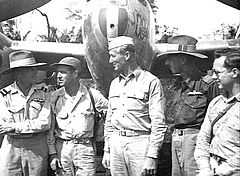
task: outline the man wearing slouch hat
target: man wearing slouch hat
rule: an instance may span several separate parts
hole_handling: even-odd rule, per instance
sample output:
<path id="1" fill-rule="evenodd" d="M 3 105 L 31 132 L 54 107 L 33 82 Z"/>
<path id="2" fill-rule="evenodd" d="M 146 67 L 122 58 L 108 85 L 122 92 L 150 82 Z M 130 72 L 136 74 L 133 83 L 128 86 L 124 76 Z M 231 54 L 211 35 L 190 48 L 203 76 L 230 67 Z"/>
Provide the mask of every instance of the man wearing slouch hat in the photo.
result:
<path id="1" fill-rule="evenodd" d="M 22 175 L 27 176 L 31 175 L 38 176 L 46 176 L 47 174 L 48 152 L 51 152 L 51 144 L 48 145 L 47 138 L 51 123 L 50 109 L 50 105 L 48 93 L 44 87 L 39 86 L 35 86 L 35 75 L 38 69 L 46 69 L 46 63 L 37 63 L 31 52 L 22 50 L 12 52 L 9 56 L 10 68 L 1 72 L 1 76 L 8 75 L 13 78 L 13 83 L 0 91 L 0 133 L 5 135 L 0 152 L 0 172 L 2 176 Z"/>

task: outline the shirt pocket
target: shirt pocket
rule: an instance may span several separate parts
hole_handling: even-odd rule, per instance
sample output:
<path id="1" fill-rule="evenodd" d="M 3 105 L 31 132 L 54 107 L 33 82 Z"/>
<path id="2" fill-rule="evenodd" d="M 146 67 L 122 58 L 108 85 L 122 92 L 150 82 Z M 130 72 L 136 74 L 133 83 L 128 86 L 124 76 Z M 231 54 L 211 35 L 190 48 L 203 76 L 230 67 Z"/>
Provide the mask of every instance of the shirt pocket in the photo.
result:
<path id="1" fill-rule="evenodd" d="M 224 135 L 228 141 L 234 145 L 238 146 L 239 148 L 240 146 L 240 120 L 239 115 L 233 113 L 228 115 L 230 116 L 226 123 L 225 124 L 226 134 Z"/>
<path id="2" fill-rule="evenodd" d="M 57 119 L 62 119 L 63 120 L 68 119 L 68 114 L 65 110 L 61 110 L 57 115 Z"/>
<path id="3" fill-rule="evenodd" d="M 202 95 L 189 95 L 183 96 L 182 100 L 183 101 L 179 103 L 180 108 L 178 108 L 177 117 L 179 121 L 182 121 L 179 123 L 188 123 L 193 121 L 199 118 L 200 117 L 204 117 L 207 105 L 207 98 L 204 94 Z"/>
<path id="4" fill-rule="evenodd" d="M 72 118 L 71 122 L 73 130 L 74 131 L 77 133 L 86 132 L 91 132 L 93 130 L 94 122 L 94 116 L 93 112 L 87 111 L 82 111 L 84 112 L 80 112 L 72 114 Z"/>
<path id="5" fill-rule="evenodd" d="M 128 110 L 143 110 L 148 104 L 149 96 L 148 98 L 148 93 L 149 92 L 141 90 L 143 91 L 129 92 L 127 94 L 127 100 L 126 105 L 127 103 Z"/>
<path id="6" fill-rule="evenodd" d="M 14 121 L 18 122 L 22 120 L 24 116 L 24 106 L 22 105 L 12 105 L 12 106 L 8 108 L 8 110 L 11 114 L 14 120 Z"/>
<path id="7" fill-rule="evenodd" d="M 36 119 L 38 116 L 41 110 L 43 105 L 42 104 L 41 102 L 35 101 L 31 101 L 29 105 L 29 118 L 32 119 Z"/>
<path id="8" fill-rule="evenodd" d="M 120 95 L 118 94 L 113 94 L 109 96 L 109 101 L 111 105 L 111 109 L 114 110 L 118 109 L 120 105 Z"/>

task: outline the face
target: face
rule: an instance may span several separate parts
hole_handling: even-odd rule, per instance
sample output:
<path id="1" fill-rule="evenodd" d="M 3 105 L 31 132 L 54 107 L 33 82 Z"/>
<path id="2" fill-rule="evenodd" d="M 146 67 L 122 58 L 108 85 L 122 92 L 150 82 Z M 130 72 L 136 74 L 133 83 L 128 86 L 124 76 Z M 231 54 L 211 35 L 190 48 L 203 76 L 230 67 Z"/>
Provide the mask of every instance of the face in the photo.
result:
<path id="1" fill-rule="evenodd" d="M 182 71 L 182 60 L 181 58 L 176 56 L 177 55 L 169 55 L 165 61 L 165 65 L 167 65 L 173 74 L 180 74 Z"/>
<path id="2" fill-rule="evenodd" d="M 25 69 L 18 70 L 16 73 L 16 75 L 17 79 L 21 81 L 22 83 L 27 84 L 33 84 L 35 80 L 36 72 L 37 74 L 37 69 L 35 68 L 23 68 Z"/>
<path id="3" fill-rule="evenodd" d="M 47 78 L 47 71 L 41 70 L 37 70 L 36 77 L 35 75 L 35 80 L 36 84 L 44 82 Z"/>
<path id="4" fill-rule="evenodd" d="M 213 66 L 213 78 L 216 79 L 219 85 L 219 88 L 225 88 L 223 89 L 228 90 L 229 87 L 231 87 L 233 81 L 232 76 L 232 71 L 227 69 L 224 65 L 225 56 L 223 56 L 219 58 L 214 61 Z"/>
<path id="5" fill-rule="evenodd" d="M 10 27 L 8 23 L 6 22 L 2 22 L 1 27 L 2 25 L 2 29 L 4 34 L 8 34 L 10 31 Z"/>
<path id="6" fill-rule="evenodd" d="M 120 53 L 119 50 L 119 48 L 115 48 L 111 50 L 110 49 L 109 55 L 110 53 L 110 58 L 109 63 L 111 63 L 112 64 L 115 71 L 119 72 L 123 71 L 125 67 L 127 62 L 126 57 L 125 55 Z"/>
<path id="7" fill-rule="evenodd" d="M 74 81 L 76 81 L 77 77 L 76 73 L 71 67 L 65 66 L 58 66 L 57 69 L 57 83 L 60 87 L 72 85 L 70 84 Z"/>

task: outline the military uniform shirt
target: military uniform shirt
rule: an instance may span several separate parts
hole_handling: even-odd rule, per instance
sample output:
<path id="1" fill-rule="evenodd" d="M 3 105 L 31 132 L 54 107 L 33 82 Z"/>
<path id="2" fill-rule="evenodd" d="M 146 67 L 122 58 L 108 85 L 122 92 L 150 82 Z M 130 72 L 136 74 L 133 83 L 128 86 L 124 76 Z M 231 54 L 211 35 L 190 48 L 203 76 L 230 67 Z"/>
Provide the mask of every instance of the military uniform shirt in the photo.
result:
<path id="1" fill-rule="evenodd" d="M 239 94 L 229 99 L 227 99 L 221 95 L 212 100 L 212 101 L 209 105 L 207 113 L 198 136 L 196 149 L 195 152 L 195 157 L 197 162 L 201 168 L 207 167 L 209 162 L 210 154 L 211 153 L 221 157 L 227 160 L 226 162 L 231 166 L 240 169 L 240 92 Z M 210 145 L 211 131 L 211 124 L 216 117 L 217 117 L 218 113 L 223 111 L 229 103 L 234 102 L 232 101 L 237 101 L 215 124 L 213 128 L 213 134 L 214 136 L 211 143 Z"/>
<path id="2" fill-rule="evenodd" d="M 52 101 L 53 113 L 55 114 L 56 118 L 55 137 L 65 140 L 69 140 L 79 138 L 89 138 L 93 137 L 94 117 L 94 112 L 91 100 L 87 89 L 84 85 L 80 84 L 80 87 L 75 97 L 71 97 L 66 93 L 64 88 L 61 88 L 53 93 L 51 103 Z M 108 100 L 97 90 L 90 88 L 94 98 L 96 108 L 99 112 L 102 111 L 106 113 Z"/>
<path id="3" fill-rule="evenodd" d="M 175 89 L 177 92 L 174 97 L 173 100 L 174 107 L 177 107 L 173 110 L 175 111 L 175 116 L 174 123 L 177 129 L 178 128 L 198 128 L 200 129 L 202 123 L 207 109 L 207 107 L 210 101 L 219 94 L 219 90 L 216 83 L 212 80 L 210 79 L 202 78 L 199 80 L 190 80 L 186 83 L 185 81 L 182 81 L 180 87 Z"/>
<path id="4" fill-rule="evenodd" d="M 50 102 L 48 101 L 48 97 L 46 91 L 40 87 L 32 87 L 29 92 L 27 96 L 26 96 L 21 92 L 16 83 L 13 84 L 5 88 L 1 92 L 2 97 L 0 99 L 0 123 L 4 124 L 5 123 L 13 123 L 15 127 L 15 132 L 8 135 L 18 135 L 32 133 L 36 133 L 43 132 L 47 131 L 50 127 L 51 122 L 50 109 Z"/>
<path id="5" fill-rule="evenodd" d="M 120 76 L 114 79 L 111 84 L 109 95 L 109 104 L 108 111 L 106 119 L 105 128 L 105 151 L 109 151 L 109 138 L 114 130 L 128 130 L 149 132 L 150 138 L 149 148 L 146 156 L 157 158 L 157 154 L 160 147 L 163 141 L 164 135 L 166 131 L 165 119 L 164 112 L 165 100 L 162 87 L 159 79 L 148 72 L 138 68 L 131 74 L 127 77 Z"/>

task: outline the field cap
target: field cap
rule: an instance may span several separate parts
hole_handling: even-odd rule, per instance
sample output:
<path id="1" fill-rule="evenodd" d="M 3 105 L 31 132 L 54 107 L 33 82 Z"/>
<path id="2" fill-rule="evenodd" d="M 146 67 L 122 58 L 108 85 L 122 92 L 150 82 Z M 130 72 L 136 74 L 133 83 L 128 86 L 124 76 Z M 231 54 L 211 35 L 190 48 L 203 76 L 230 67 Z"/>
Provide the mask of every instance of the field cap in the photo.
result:
<path id="1" fill-rule="evenodd" d="M 81 67 L 81 61 L 78 59 L 74 57 L 66 57 L 64 58 L 57 63 L 52 64 L 51 66 L 56 69 L 58 66 L 69 66 L 79 71 L 80 71 Z"/>
<path id="2" fill-rule="evenodd" d="M 134 40 L 133 38 L 126 36 L 118 36 L 120 37 L 111 38 L 109 41 L 108 49 L 111 50 L 115 48 L 120 47 L 126 45 L 133 45 L 133 46 L 135 45 Z"/>

